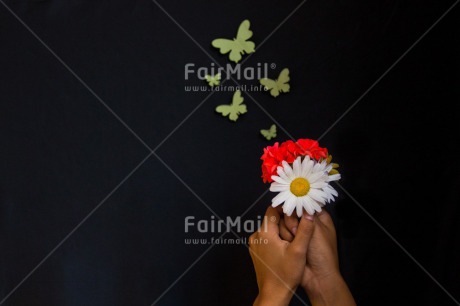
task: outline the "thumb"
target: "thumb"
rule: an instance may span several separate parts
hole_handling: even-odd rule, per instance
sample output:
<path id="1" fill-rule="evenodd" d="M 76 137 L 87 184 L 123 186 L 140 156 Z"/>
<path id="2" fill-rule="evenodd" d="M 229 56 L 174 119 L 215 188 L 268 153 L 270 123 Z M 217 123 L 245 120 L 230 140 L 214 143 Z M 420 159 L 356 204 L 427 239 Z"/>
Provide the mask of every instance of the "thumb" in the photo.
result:
<path id="1" fill-rule="evenodd" d="M 310 215 L 304 213 L 301 219 L 294 239 L 291 244 L 292 248 L 297 251 L 306 254 L 314 229 L 315 225 L 315 219 Z"/>

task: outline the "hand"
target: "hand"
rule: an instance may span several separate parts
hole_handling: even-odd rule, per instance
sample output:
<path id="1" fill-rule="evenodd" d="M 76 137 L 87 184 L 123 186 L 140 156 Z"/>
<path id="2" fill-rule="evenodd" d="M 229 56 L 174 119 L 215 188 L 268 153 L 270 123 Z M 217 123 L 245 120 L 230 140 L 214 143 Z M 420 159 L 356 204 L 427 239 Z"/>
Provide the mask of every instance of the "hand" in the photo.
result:
<path id="1" fill-rule="evenodd" d="M 343 306 L 356 305 L 350 292 L 346 284 L 340 274 L 339 268 L 335 227 L 329 214 L 324 210 L 315 216 L 315 228 L 309 245 L 304 273 L 302 278 L 301 285 L 305 290 L 311 301 L 314 306 L 321 305 L 339 305 Z M 285 216 L 280 222 L 280 234 L 281 238 L 287 241 L 293 241 L 297 235 L 299 224 L 298 218 L 294 216 Z"/>
<path id="2" fill-rule="evenodd" d="M 313 235 L 311 240 L 304 274 L 301 285 L 306 289 L 313 283 L 319 280 L 324 279 L 337 274 L 340 274 L 339 269 L 335 227 L 329 214 L 323 210 L 322 212 L 314 217 L 317 221 L 317 230 Z M 293 215 L 289 216 L 285 216 L 280 222 L 280 234 L 281 238 L 287 241 L 292 241 L 295 237 L 299 225 L 299 221 L 297 217 Z"/>
<path id="3" fill-rule="evenodd" d="M 312 220 L 305 218 L 301 218 L 295 238 L 289 242 L 281 239 L 279 229 L 280 215 L 275 208 L 269 207 L 266 212 L 266 216 L 260 229 L 250 237 L 250 252 L 255 269 L 259 290 L 259 294 L 254 305 L 288 305 L 296 289 L 301 282 L 303 278 L 309 244 L 315 225 L 311 216 L 306 216 Z"/>

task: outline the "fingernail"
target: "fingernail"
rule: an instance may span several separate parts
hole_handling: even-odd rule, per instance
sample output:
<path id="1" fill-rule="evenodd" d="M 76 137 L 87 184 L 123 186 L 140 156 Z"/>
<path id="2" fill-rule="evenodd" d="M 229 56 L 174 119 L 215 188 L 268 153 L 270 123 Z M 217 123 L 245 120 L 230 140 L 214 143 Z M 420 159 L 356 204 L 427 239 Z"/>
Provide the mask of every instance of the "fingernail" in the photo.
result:
<path id="1" fill-rule="evenodd" d="M 298 228 L 297 227 L 293 227 L 291 231 L 295 236 L 296 233 Z"/>
<path id="2" fill-rule="evenodd" d="M 308 214 L 304 214 L 304 218 L 309 219 L 307 220 L 313 221 L 314 219 L 314 217 Z"/>

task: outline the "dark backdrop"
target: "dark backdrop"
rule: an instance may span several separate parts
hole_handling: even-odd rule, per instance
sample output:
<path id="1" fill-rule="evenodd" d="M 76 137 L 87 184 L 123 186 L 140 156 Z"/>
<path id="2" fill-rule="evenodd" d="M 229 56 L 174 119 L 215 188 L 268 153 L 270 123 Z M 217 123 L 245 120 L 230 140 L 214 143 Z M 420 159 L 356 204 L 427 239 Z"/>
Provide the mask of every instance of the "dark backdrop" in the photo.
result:
<path id="1" fill-rule="evenodd" d="M 157 305 L 250 305 L 258 292 L 252 265 L 246 246 L 215 245 L 158 300 L 160 296 L 209 246 L 184 244 L 184 238 L 211 236 L 184 232 L 184 217 L 191 215 L 209 220 L 212 214 L 203 202 L 222 217 L 241 215 L 267 188 L 260 180 L 260 157 L 263 147 L 270 144 L 259 135 L 260 128 L 267 128 L 274 122 L 246 95 L 247 113 L 234 124 L 213 112 L 217 105 L 230 102 L 231 93 L 215 93 L 158 148 L 156 155 L 147 159 L 119 188 L 113 190 L 150 152 L 101 102 L 105 102 L 152 150 L 210 93 L 184 91 L 184 86 L 203 82 L 183 79 L 186 62 L 208 67 L 212 61 L 153 1 L 110 1 L 2 0 L 69 67 L 65 66 L 0 2 L 0 131 L 1 135 L 0 230 L 0 299 L 8 295 L 25 277 L 29 276 L 1 305 L 150 305 L 157 299 Z M 341 165 L 342 187 L 406 249 L 412 259 L 341 189 L 338 201 L 330 207 L 338 230 L 342 271 L 359 305 L 457 305 L 439 285 L 460 300 L 459 195 L 459 129 L 460 7 L 456 7 L 438 24 L 320 141 Z M 284 66 L 291 69 L 291 92 L 274 99 L 264 92 L 250 93 L 293 137 L 319 138 L 455 1 L 354 1 L 308 0 L 261 47 L 244 65 L 253 66 L 260 62 L 277 63 L 277 68 L 269 73 L 274 77 Z M 250 19 L 256 45 L 261 43 L 301 2 L 297 1 L 161 1 L 162 7 L 204 48 L 223 65 L 229 61 L 209 45 L 218 36 L 233 37 L 241 20 Z M 244 217 L 245 221 L 263 215 L 272 195 L 267 194 Z M 277 140 L 284 141 L 289 137 L 280 130 Z M 95 213 L 80 223 L 97 206 Z"/>

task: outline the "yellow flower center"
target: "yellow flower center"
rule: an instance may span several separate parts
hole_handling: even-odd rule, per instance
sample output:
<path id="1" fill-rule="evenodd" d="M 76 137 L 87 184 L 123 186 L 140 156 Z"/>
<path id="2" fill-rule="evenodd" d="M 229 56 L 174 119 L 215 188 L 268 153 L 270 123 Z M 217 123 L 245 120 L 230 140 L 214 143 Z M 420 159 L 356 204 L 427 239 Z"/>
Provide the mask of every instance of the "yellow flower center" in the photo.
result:
<path id="1" fill-rule="evenodd" d="M 304 178 L 297 178 L 293 180 L 290 185 L 290 190 L 295 196 L 300 197 L 307 195 L 310 189 L 310 183 Z"/>

